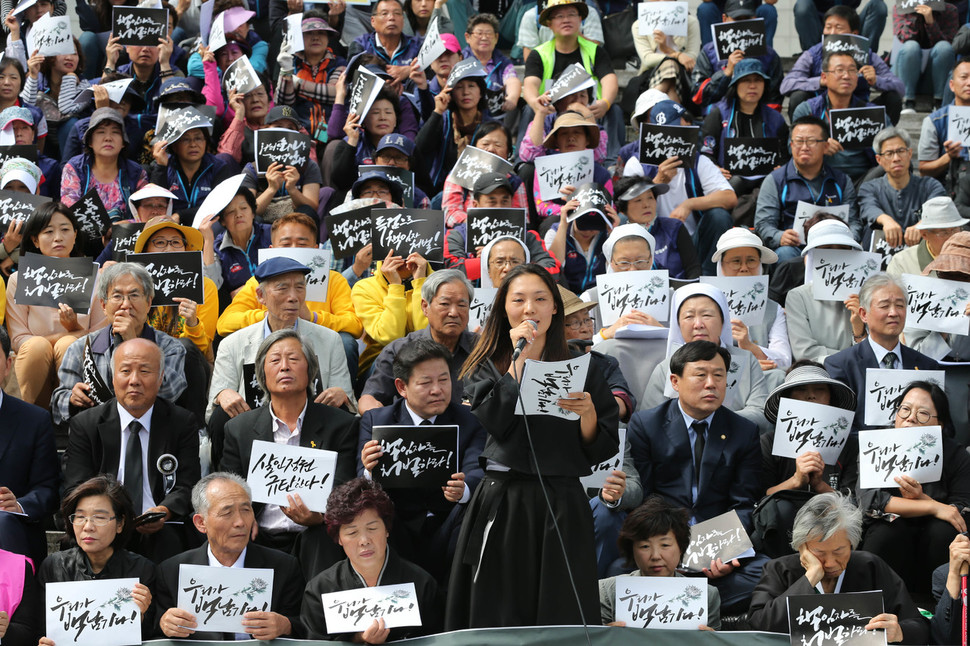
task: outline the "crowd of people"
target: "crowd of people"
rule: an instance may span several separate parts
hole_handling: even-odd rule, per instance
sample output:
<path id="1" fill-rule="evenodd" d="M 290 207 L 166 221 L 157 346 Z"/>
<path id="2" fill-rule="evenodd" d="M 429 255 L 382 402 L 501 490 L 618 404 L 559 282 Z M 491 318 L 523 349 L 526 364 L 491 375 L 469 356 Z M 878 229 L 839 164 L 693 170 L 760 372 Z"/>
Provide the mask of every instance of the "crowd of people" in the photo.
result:
<path id="1" fill-rule="evenodd" d="M 641 28 L 635 4 L 614 0 L 376 0 L 369 5 L 291 0 L 163 1 L 169 28 L 157 45 L 123 45 L 112 31 L 112 0 L 79 1 L 74 53 L 46 57 L 31 48 L 39 20 L 66 14 L 63 0 L 6 8 L 0 78 L 0 190 L 5 198 L 43 200 L 24 220 L 0 213 L 0 482 L 0 639 L 11 646 L 55 645 L 45 624 L 44 589 L 48 583 L 132 577 L 144 638 L 241 639 L 310 638 L 376 643 L 467 628 L 591 624 L 617 625 L 617 576 L 681 577 L 692 526 L 734 510 L 755 545 L 754 555 L 702 564 L 709 613 L 698 629 L 788 631 L 788 596 L 881 590 L 885 609 L 868 622 L 892 643 L 958 643 L 961 629 L 960 575 L 970 564 L 969 333 L 937 331 L 908 317 L 912 274 L 946 285 L 970 281 L 970 154 L 952 134 L 950 108 L 970 106 L 970 29 L 965 1 L 893 9 L 894 53 L 877 52 L 888 13 L 884 0 L 796 0 L 793 11 L 802 51 L 787 74 L 772 44 L 779 17 L 774 0 L 706 0 L 687 20 L 685 37 Z M 890 406 L 894 428 L 941 427 L 942 476 L 932 483 L 901 474 L 890 489 L 861 487 L 859 432 L 882 427 L 867 423 L 866 378 L 870 369 L 945 371 L 945 382 L 912 379 Z M 308 298 L 309 266 L 273 249 L 333 249 L 332 218 L 373 206 L 434 212 L 443 221 L 438 256 L 368 244 L 324 268 L 325 301 Z M 177 595 L 181 564 L 273 569 L 271 608 L 245 614 L 241 633 L 207 633 Z M 323 512 L 290 491 L 285 505 L 255 502 L 247 478 L 257 441 L 335 452 L 333 488 Z M 457 470 L 430 488 L 383 488 L 374 470 L 386 455 L 374 427 L 457 426 Z M 422 625 L 390 628 L 379 618 L 356 634 L 328 630 L 321 594 L 413 582 Z M 852 417 L 851 431 L 834 465 L 810 447 L 793 458 L 774 455 L 773 442 L 781 398 L 839 407 Z M 38 256 L 40 264 L 85 257 L 99 266 L 90 300 L 26 305 L 19 267 Z M 523 414 L 520 387 L 527 364 L 589 358 L 585 380 L 553 400 L 561 415 Z M 879 251 L 885 264 L 843 300 L 818 300 L 812 273 L 823 250 Z M 126 253 L 201 254 L 201 301 L 181 297 L 157 306 L 155 276 Z M 611 318 L 598 277 L 631 284 L 646 270 L 666 270 L 669 312 L 628 307 Z M 257 131 L 269 128 L 305 134 L 311 142 L 303 164 L 257 166 Z M 695 126 L 697 155 L 643 163 L 652 153 L 636 131 L 647 126 Z M 590 184 L 542 190 L 537 159 L 586 151 L 593 158 Z M 863 149 L 834 138 L 832 110 L 884 107 L 879 131 Z M 717 52 L 711 24 L 763 20 L 766 53 Z M 471 213 L 485 209 L 521 210 L 526 230 L 472 244 Z M 722 286 L 761 276 L 767 291 L 761 323 L 744 323 Z M 779 144 L 765 175 L 732 172 L 736 148 L 754 140 Z M 470 184 L 452 170 L 474 148 L 509 163 L 482 171 Z M 863 60 L 819 42 L 830 35 L 863 35 L 872 46 Z M 361 115 L 352 84 L 365 73 L 384 83 Z M 93 229 L 76 208 L 96 193 L 109 221 Z M 258 80 L 244 93 L 226 71 L 243 58 Z M 588 490 L 579 479 L 619 454 L 603 485 Z M 917 147 L 898 121 L 927 107 Z M 606 38 L 619 24 L 637 53 L 625 59 Z M 569 92 L 551 92 L 561 75 L 578 70 L 590 80 Z M 425 38 L 441 40 L 429 68 L 417 63 Z M 59 551 L 49 553 L 46 530 L 64 531 Z M 617 69 L 635 71 L 621 98 Z"/>

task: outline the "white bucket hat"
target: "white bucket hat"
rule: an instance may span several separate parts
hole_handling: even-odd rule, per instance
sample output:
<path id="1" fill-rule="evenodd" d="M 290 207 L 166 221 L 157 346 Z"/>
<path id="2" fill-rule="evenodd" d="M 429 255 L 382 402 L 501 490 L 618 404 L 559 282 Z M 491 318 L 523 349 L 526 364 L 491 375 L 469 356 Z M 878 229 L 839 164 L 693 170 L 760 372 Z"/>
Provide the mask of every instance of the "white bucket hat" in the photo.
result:
<path id="1" fill-rule="evenodd" d="M 848 226 L 839 220 L 824 220 L 817 223 L 810 228 L 808 235 L 808 241 L 805 248 L 802 252 L 803 256 L 812 249 L 827 245 L 843 245 L 861 251 L 862 247 L 853 237 Z"/>
<path id="2" fill-rule="evenodd" d="M 923 203 L 921 219 L 915 226 L 918 230 L 937 229 L 945 229 L 958 227 L 966 225 L 970 220 L 962 217 L 952 199 L 945 196 L 937 196 Z"/>
<path id="3" fill-rule="evenodd" d="M 725 252 L 731 249 L 744 248 L 754 248 L 759 250 L 762 264 L 774 264 L 779 260 L 776 253 L 763 245 L 761 239 L 754 233 L 744 227 L 733 227 L 721 235 L 717 243 L 715 252 L 712 258 L 713 262 L 717 263 Z"/>

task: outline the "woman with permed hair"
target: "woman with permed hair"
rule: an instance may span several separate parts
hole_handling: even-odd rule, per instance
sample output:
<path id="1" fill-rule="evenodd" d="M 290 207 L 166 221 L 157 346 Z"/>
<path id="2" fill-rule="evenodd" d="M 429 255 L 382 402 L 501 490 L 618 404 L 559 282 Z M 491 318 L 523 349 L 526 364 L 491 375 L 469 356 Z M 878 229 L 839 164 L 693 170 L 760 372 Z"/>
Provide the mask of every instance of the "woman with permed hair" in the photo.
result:
<path id="1" fill-rule="evenodd" d="M 315 577 L 307 584 L 301 612 L 310 639 L 340 640 L 378 644 L 437 632 L 440 625 L 437 600 L 438 592 L 437 585 L 431 575 L 412 563 L 401 558 L 387 545 L 394 512 L 393 502 L 378 483 L 362 478 L 355 478 L 333 489 L 327 501 L 327 509 L 324 520 L 330 537 L 342 547 L 347 557 Z M 421 627 L 386 628 L 383 618 L 375 620 L 361 632 L 353 634 L 331 634 L 326 625 L 321 595 L 348 590 L 413 582 L 422 621 Z"/>

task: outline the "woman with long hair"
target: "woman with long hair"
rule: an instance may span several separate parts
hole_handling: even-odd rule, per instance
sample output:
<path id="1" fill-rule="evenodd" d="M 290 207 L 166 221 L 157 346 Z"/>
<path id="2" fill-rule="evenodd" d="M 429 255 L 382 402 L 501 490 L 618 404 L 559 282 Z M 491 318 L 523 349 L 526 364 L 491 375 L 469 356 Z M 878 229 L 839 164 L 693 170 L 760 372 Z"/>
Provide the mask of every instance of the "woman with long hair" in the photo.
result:
<path id="1" fill-rule="evenodd" d="M 84 59 L 79 41 L 73 38 L 75 53 L 53 56 L 40 56 L 35 49 L 27 61 L 27 77 L 21 96 L 24 103 L 36 106 L 43 111 L 49 130 L 56 136 L 57 150 L 48 147 L 47 153 L 59 158 L 59 151 L 66 149 L 67 138 L 79 116 L 92 102 L 94 96 L 83 92 L 91 87 L 89 81 L 80 77 L 84 69 Z"/>
<path id="2" fill-rule="evenodd" d="M 562 361 L 572 358 L 566 342 L 563 300 L 548 271 L 536 265 L 524 264 L 514 267 L 503 280 L 479 340 L 460 371 L 474 412 L 489 433 L 482 456 L 487 466 L 484 479 L 471 498 L 460 534 L 450 581 L 446 620 L 446 630 L 474 627 L 596 623 L 598 614 L 597 573 L 593 528 L 588 499 L 578 477 L 590 473 L 590 466 L 616 453 L 618 446 L 618 408 L 597 364 L 591 363 L 583 389 L 557 401 L 557 406 L 578 416 L 574 421 L 547 415 L 520 415 L 515 412 L 525 361 Z M 513 352 L 520 340 L 525 342 L 521 355 L 513 362 Z"/>

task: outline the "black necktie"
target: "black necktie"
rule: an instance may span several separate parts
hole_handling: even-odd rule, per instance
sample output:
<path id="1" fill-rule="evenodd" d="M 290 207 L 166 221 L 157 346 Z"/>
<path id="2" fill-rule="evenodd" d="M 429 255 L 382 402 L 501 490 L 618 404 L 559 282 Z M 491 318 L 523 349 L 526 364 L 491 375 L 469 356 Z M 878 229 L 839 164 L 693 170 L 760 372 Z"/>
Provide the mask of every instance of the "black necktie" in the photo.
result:
<path id="1" fill-rule="evenodd" d="M 124 487 L 131 498 L 136 515 L 141 515 L 143 507 L 143 480 L 142 449 L 141 440 L 139 434 L 142 426 L 137 420 L 130 423 L 128 428 L 129 436 L 126 447 L 125 456 L 125 468 Z"/>
<path id="2" fill-rule="evenodd" d="M 694 470 L 696 481 L 699 486 L 699 479 L 702 460 L 706 439 L 706 433 L 708 425 L 706 422 L 698 422 L 694 421 L 691 426 L 695 433 L 694 448 Z"/>
<path id="3" fill-rule="evenodd" d="M 424 419 L 419 425 L 425 426 L 432 425 L 433 425 L 433 422 L 427 419 Z"/>
<path id="4" fill-rule="evenodd" d="M 895 369 L 897 362 L 897 355 L 893 352 L 888 352 L 884 357 L 882 364 L 884 368 L 889 369 Z"/>

